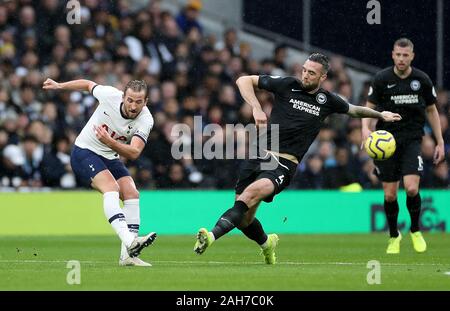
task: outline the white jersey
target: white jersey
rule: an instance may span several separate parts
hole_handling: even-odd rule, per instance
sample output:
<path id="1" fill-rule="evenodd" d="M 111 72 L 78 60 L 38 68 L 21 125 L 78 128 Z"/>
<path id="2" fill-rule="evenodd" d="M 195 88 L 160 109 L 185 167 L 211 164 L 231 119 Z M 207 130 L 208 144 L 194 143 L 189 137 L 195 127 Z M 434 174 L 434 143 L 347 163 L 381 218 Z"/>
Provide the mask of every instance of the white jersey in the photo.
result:
<path id="1" fill-rule="evenodd" d="M 122 116 L 121 107 L 123 104 L 123 92 L 113 87 L 109 86 L 96 85 L 92 91 L 93 95 L 100 103 L 81 132 L 75 140 L 75 145 L 81 148 L 88 149 L 99 155 L 109 159 L 116 159 L 120 156 L 109 147 L 101 142 L 96 136 L 94 130 L 94 126 L 103 126 L 113 139 L 122 143 L 129 144 L 133 136 L 138 136 L 146 143 L 150 132 L 154 123 L 153 118 L 148 108 L 144 107 L 137 117 L 132 120 Z"/>

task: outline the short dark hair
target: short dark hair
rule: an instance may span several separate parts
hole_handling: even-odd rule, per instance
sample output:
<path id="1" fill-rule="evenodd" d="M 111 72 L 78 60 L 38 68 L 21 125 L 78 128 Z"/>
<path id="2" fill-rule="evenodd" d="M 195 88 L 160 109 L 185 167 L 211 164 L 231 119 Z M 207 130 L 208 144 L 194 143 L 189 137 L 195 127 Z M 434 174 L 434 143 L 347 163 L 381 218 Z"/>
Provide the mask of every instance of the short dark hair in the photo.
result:
<path id="1" fill-rule="evenodd" d="M 146 82 L 142 80 L 130 80 L 125 87 L 124 91 L 124 95 L 128 89 L 130 89 L 135 92 L 141 92 L 143 89 L 145 92 L 145 98 L 149 97 L 148 96 L 149 90 Z"/>
<path id="2" fill-rule="evenodd" d="M 312 53 L 308 58 L 308 60 L 318 63 L 319 63 L 323 66 L 323 70 L 325 74 L 329 71 L 330 66 L 329 65 L 329 61 L 328 57 L 320 53 Z"/>
<path id="3" fill-rule="evenodd" d="M 414 45 L 410 39 L 404 37 L 395 41 L 394 46 L 395 49 L 395 46 L 403 47 L 410 47 L 413 51 L 414 49 Z"/>

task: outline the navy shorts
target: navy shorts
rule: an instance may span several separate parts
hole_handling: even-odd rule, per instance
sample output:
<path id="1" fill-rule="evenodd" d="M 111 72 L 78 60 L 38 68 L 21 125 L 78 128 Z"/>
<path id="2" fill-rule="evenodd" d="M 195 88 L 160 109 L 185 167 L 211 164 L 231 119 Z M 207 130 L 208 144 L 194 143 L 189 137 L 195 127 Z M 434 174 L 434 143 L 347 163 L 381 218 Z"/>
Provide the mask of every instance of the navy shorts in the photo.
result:
<path id="1" fill-rule="evenodd" d="M 81 148 L 75 145 L 72 151 L 71 156 L 71 163 L 72 169 L 75 174 L 77 178 L 82 184 L 86 186 L 90 186 L 93 178 L 100 172 L 104 170 L 108 169 L 116 180 L 122 177 L 127 176 L 131 176 L 128 170 L 122 162 L 118 159 L 110 160 L 97 154 L 90 150 Z"/>
<path id="2" fill-rule="evenodd" d="M 264 178 L 268 178 L 274 184 L 274 192 L 262 200 L 266 202 L 272 202 L 275 196 L 285 189 L 290 183 L 296 171 L 297 164 L 281 157 L 275 158 L 278 162 L 277 166 L 271 170 L 263 170 L 261 164 L 270 162 L 273 155 L 268 154 L 263 158 L 251 159 L 245 160 L 240 170 L 239 177 L 235 187 L 235 193 L 238 195 L 243 193 L 248 186 L 257 180 Z"/>
<path id="3" fill-rule="evenodd" d="M 421 176 L 423 172 L 423 161 L 421 155 L 421 142 L 420 138 L 415 140 L 397 141 L 396 151 L 392 157 L 383 161 L 374 161 L 375 167 L 375 174 L 379 177 L 382 182 L 396 182 L 406 175 L 417 175 Z"/>

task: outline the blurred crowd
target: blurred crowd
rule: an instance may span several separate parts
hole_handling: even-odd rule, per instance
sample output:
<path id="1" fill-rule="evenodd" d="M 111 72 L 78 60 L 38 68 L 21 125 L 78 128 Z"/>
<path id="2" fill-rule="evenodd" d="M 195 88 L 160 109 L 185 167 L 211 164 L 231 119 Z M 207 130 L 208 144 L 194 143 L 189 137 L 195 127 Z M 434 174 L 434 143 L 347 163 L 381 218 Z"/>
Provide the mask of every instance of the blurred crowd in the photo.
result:
<path id="1" fill-rule="evenodd" d="M 74 140 L 96 107 L 97 102 L 90 94 L 79 92 L 43 92 L 41 85 L 47 77 L 61 82 L 76 79 L 90 79 L 100 84 L 112 85 L 122 90 L 130 79 L 144 79 L 150 87 L 149 108 L 155 118 L 155 124 L 143 154 L 138 160 L 125 162 L 140 189 L 168 188 L 226 189 L 234 187 L 241 159 L 173 159 L 171 152 L 172 144 L 177 138 L 171 135 L 174 125 L 182 123 L 194 130 L 194 116 L 202 116 L 203 125 L 210 124 L 220 125 L 253 123 L 252 109 L 244 103 L 233 81 L 243 74 L 300 75 L 302 64 L 287 65 L 287 46 L 280 44 L 273 50 L 273 57 L 261 60 L 252 59 L 252 45 L 240 40 L 236 29 L 228 28 L 220 38 L 207 34 L 198 19 L 203 6 L 199 0 L 190 0 L 176 15 L 161 9 L 161 1 L 153 0 L 137 11 L 131 10 L 128 1 L 81 0 L 81 23 L 70 25 L 66 19 L 65 1 L 51 0 L 14 0 L 0 2 L 0 187 L 47 187 L 74 188 L 79 186 L 70 168 L 70 153 Z M 360 119 L 350 119 L 345 115 L 334 115 L 329 118 L 299 168 L 290 188 L 303 189 L 338 189 L 346 185 L 357 184 L 364 188 L 380 188 L 380 183 L 373 173 L 373 163 L 361 149 Z M 332 57 L 329 78 L 323 85 L 325 89 L 336 92 L 353 104 L 360 105 L 365 104 L 368 82 L 360 94 L 354 94 L 351 80 L 342 58 Z M 422 150 L 425 170 L 421 186 L 427 188 L 449 188 L 449 168 L 446 161 L 434 167 L 432 163 L 435 142 L 427 125 Z M 447 161 L 450 155 L 449 98 L 447 90 L 438 90 L 438 107 L 446 147 Z M 269 115 L 274 101 L 270 93 L 258 91 L 257 96 L 265 112 Z M 196 139 L 205 142 L 210 137 L 183 137 L 184 141 L 191 145 Z M 236 147 L 235 155 L 244 151 Z"/>

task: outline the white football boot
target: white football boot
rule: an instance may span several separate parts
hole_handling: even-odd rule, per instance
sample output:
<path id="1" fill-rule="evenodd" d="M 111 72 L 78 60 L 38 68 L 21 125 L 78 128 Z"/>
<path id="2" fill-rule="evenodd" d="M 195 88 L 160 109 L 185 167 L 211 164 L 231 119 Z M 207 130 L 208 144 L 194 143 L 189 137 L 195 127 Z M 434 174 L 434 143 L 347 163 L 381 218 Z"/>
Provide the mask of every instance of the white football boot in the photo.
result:
<path id="1" fill-rule="evenodd" d="M 124 259 L 120 259 L 119 262 L 119 266 L 137 266 L 146 267 L 150 267 L 152 266 L 151 264 L 144 261 L 137 257 L 127 257 Z"/>
<path id="2" fill-rule="evenodd" d="M 147 235 L 141 237 L 137 237 L 133 240 L 132 244 L 128 247 L 127 246 L 127 251 L 130 257 L 138 257 L 143 248 L 147 247 L 152 244 L 155 240 L 157 236 L 156 232 L 152 232 Z"/>

